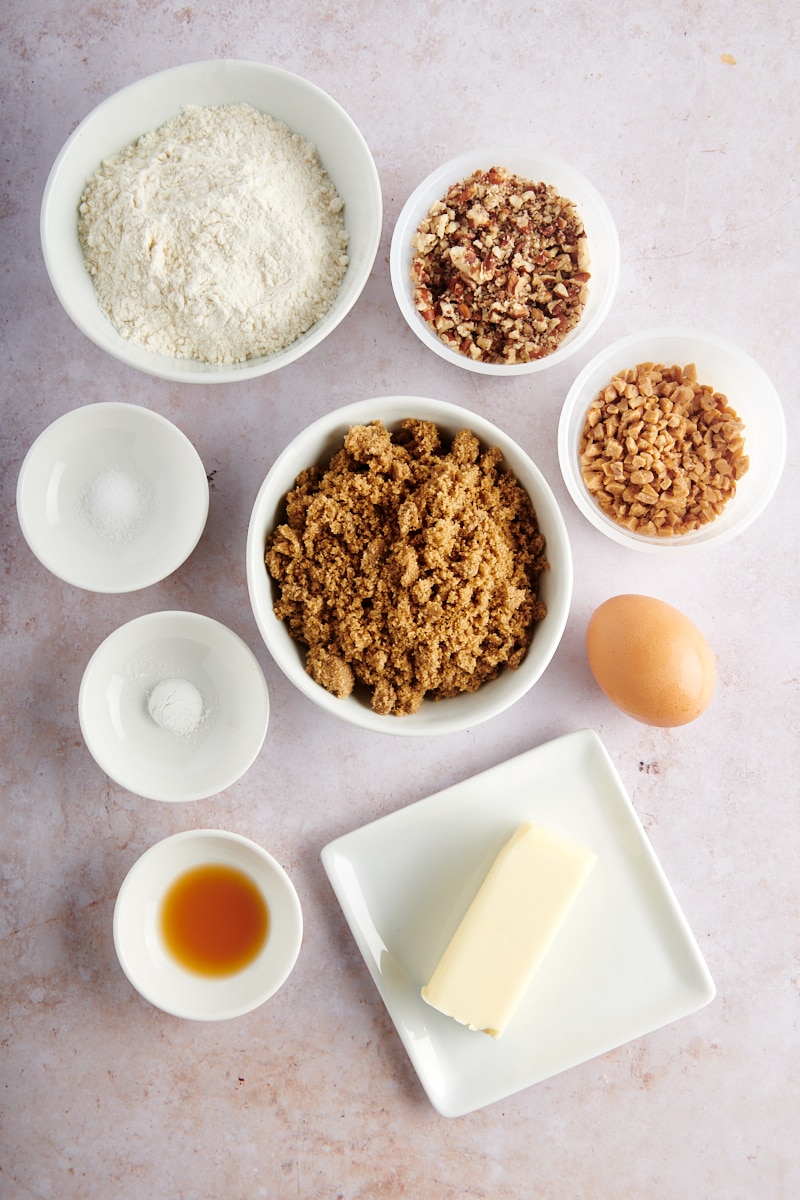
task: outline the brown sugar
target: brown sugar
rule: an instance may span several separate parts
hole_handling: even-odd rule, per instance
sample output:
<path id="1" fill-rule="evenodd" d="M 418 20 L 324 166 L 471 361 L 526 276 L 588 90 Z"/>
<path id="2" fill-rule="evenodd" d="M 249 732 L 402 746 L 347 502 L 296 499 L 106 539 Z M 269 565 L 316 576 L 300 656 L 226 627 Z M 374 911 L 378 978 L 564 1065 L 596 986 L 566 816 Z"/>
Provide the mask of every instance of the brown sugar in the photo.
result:
<path id="1" fill-rule="evenodd" d="M 440 699 L 475 690 L 505 669 L 518 667 L 546 608 L 537 596 L 538 574 L 546 568 L 545 545 L 530 498 L 513 474 L 503 469 L 499 449 L 483 449 L 472 431 L 461 430 L 446 448 L 435 423 L 407 418 L 394 435 L 379 422 L 353 427 L 326 467 L 311 466 L 300 474 L 286 498 L 286 520 L 267 537 L 264 563 L 280 589 L 274 613 L 286 623 L 291 636 L 308 647 L 306 670 L 320 685 L 342 699 L 359 683 L 370 689 L 372 709 L 381 714 L 405 715 L 417 711 L 424 698 Z"/>

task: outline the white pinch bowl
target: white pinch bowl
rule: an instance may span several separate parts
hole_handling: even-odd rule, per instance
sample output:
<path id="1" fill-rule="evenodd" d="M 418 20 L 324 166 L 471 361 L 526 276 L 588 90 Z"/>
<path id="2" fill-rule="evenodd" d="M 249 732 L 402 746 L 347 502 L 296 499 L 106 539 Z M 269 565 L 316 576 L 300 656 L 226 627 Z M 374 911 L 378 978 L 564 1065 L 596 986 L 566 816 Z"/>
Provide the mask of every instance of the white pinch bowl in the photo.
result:
<path id="1" fill-rule="evenodd" d="M 150 1003 L 169 1014 L 189 1020 L 210 1021 L 230 1019 L 252 1011 L 273 996 L 287 980 L 297 960 L 302 943 L 303 921 L 300 902 L 288 874 L 268 852 L 246 837 L 222 830 L 202 829 L 177 833 L 151 846 L 130 868 L 118 892 L 113 917 L 113 939 L 118 960 L 129 982 Z M 258 888 L 269 912 L 269 928 L 265 944 L 253 961 L 235 974 L 214 978 L 194 973 L 177 962 L 169 952 L 160 927 L 160 913 L 164 897 L 177 878 L 194 867 L 217 863 L 243 871 Z"/>
<path id="2" fill-rule="evenodd" d="M 337 327 L 357 301 L 369 277 L 378 247 L 382 226 L 382 200 L 379 179 L 370 150 L 354 122 L 334 99 L 310 82 L 283 69 L 256 62 L 223 59 L 184 64 L 141 79 L 109 97 L 84 118 L 65 143 L 51 169 L 43 196 L 40 225 L 42 249 L 51 284 L 68 315 L 88 338 L 119 361 L 148 374 L 185 383 L 235 382 L 264 375 L 295 361 L 318 345 Z M 86 182 L 103 161 L 178 114 L 184 105 L 213 106 L 244 102 L 279 120 L 316 146 L 322 163 L 344 204 L 343 217 L 349 237 L 349 265 L 336 298 L 327 313 L 305 333 L 281 351 L 235 364 L 212 364 L 157 354 L 122 337 L 99 306 L 78 238 L 77 210 Z"/>
<path id="3" fill-rule="evenodd" d="M 16 503 L 21 529 L 30 549 L 48 570 L 69 584 L 100 593 L 121 593 L 141 589 L 164 579 L 185 561 L 198 543 L 206 524 L 209 506 L 209 488 L 205 468 L 194 446 L 176 426 L 158 413 L 130 403 L 104 402 L 80 406 L 57 419 L 38 436 L 25 456 L 17 482 Z M 103 482 L 114 483 L 131 494 L 107 498 L 108 509 L 104 513 L 102 495 L 96 492 Z"/>
<path id="4" fill-rule="evenodd" d="M 265 677 L 252 651 L 234 632 L 212 618 L 188 611 L 165 611 L 142 615 L 113 631 L 94 652 L 85 669 L 80 688 L 78 704 L 80 726 L 86 745 L 98 766 L 119 785 L 146 798 L 169 802 L 185 802 L 212 796 L 231 786 L 250 768 L 263 746 L 269 721 L 269 697 Z M 183 735 L 161 727 L 148 713 L 148 700 L 157 683 L 171 679 L 185 680 L 200 692 L 203 699 L 202 715 L 196 729 Z"/>
<path id="5" fill-rule="evenodd" d="M 781 479 L 787 452 L 786 421 L 778 393 L 762 368 L 743 350 L 723 337 L 689 329 L 666 327 L 630 334 L 605 347 L 579 372 L 566 397 L 559 421 L 558 448 L 561 471 L 568 490 L 577 507 L 593 527 L 618 544 L 641 552 L 671 556 L 692 553 L 724 544 L 745 531 L 767 507 Z M 729 405 L 744 423 L 744 452 L 750 459 L 749 469 L 737 483 L 735 495 L 727 502 L 721 514 L 698 530 L 668 538 L 637 533 L 620 525 L 602 511 L 583 482 L 580 465 L 580 442 L 588 407 L 615 374 L 644 362 L 683 367 L 695 363 L 699 382 L 725 395 Z"/>
<path id="6" fill-rule="evenodd" d="M 573 573 L 571 552 L 564 520 L 546 479 L 524 450 L 490 421 L 464 408 L 438 400 L 411 396 L 390 396 L 360 401 L 325 415 L 302 431 L 277 458 L 262 484 L 253 507 L 247 536 L 246 557 L 249 595 L 257 625 L 269 651 L 284 674 L 307 697 L 331 715 L 371 731 L 402 736 L 424 736 L 446 734 L 473 727 L 503 712 L 530 690 L 550 663 L 564 631 L 571 601 Z M 298 474 L 313 464 L 326 464 L 342 443 L 351 426 L 379 420 L 391 431 L 406 417 L 434 421 L 447 439 L 468 427 L 485 447 L 496 446 L 502 451 L 505 468 L 512 471 L 531 497 L 545 541 L 549 569 L 541 573 L 538 592 L 547 607 L 547 616 L 539 623 L 520 667 L 505 671 L 473 692 L 438 701 L 426 699 L 415 713 L 403 716 L 383 715 L 372 711 L 366 690 L 357 687 L 349 697 L 339 700 L 309 677 L 305 669 L 305 648 L 290 637 L 286 626 L 273 612 L 278 589 L 263 564 L 266 536 L 284 519 L 286 494 L 292 489 Z"/>
<path id="7" fill-rule="evenodd" d="M 466 152 L 438 167 L 414 189 L 400 212 L 392 237 L 390 253 L 390 274 L 396 301 L 408 325 L 425 346 L 447 362 L 478 374 L 512 376 L 539 372 L 562 363 L 594 336 L 609 312 L 618 288 L 620 273 L 620 243 L 614 220 L 606 203 L 593 184 L 571 165 L 559 159 L 531 149 L 502 146 Z M 590 278 L 586 303 L 579 322 L 552 353 L 528 363 L 507 364 L 476 361 L 448 346 L 426 323 L 413 302 L 414 285 L 411 277 L 412 237 L 434 203 L 442 199 L 449 187 L 479 170 L 488 171 L 493 166 L 502 167 L 531 181 L 548 183 L 573 202 L 583 221 L 588 244 Z"/>

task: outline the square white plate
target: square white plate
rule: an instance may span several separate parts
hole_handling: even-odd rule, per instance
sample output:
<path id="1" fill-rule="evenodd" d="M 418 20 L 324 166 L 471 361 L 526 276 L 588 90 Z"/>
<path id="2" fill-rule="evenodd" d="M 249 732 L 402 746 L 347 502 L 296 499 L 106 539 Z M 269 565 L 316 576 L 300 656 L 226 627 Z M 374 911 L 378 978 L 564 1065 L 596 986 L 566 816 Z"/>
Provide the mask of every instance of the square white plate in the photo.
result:
<path id="1" fill-rule="evenodd" d="M 592 730 L 582 730 L 555 740 L 336 839 L 322 849 L 322 861 L 347 922 L 432 1105 L 445 1117 L 459 1116 L 492 1103 L 698 1010 L 715 996 L 715 986 L 695 940 L 604 745 Z M 597 864 L 505 1033 L 497 1040 L 472 1031 L 428 1006 L 419 994 L 498 851 L 521 821 L 534 820 L 598 853 Z"/>

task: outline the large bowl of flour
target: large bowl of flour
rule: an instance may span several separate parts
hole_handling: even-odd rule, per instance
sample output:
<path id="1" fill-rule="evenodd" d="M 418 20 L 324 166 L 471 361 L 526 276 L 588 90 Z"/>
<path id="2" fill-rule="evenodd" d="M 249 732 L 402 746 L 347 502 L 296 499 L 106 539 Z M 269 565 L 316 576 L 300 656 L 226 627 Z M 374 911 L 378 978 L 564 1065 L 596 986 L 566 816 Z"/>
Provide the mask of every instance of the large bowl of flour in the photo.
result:
<path id="1" fill-rule="evenodd" d="M 284 70 L 255 62 L 220 60 L 183 65 L 140 80 L 106 99 L 79 123 L 54 162 L 45 188 L 41 212 L 41 245 L 52 286 L 68 315 L 88 338 L 115 358 L 143 372 L 170 380 L 192 383 L 234 382 L 263 375 L 297 360 L 326 338 L 348 314 L 365 286 L 375 260 L 382 227 L 382 196 L 373 157 L 360 131 L 340 105 L 314 84 Z"/>

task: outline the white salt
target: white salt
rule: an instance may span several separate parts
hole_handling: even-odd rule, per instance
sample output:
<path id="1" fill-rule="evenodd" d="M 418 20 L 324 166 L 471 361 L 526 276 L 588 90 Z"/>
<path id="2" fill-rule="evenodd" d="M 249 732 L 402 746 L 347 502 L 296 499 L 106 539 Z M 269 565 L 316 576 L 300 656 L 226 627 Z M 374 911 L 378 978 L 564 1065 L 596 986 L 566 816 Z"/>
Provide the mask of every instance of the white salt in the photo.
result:
<path id="1" fill-rule="evenodd" d="M 138 471 L 116 466 L 110 466 L 99 471 L 87 484 L 81 498 L 82 512 L 87 523 L 108 545 L 119 546 L 134 540 L 142 534 L 147 523 L 152 503 L 152 490 L 148 479 Z"/>

